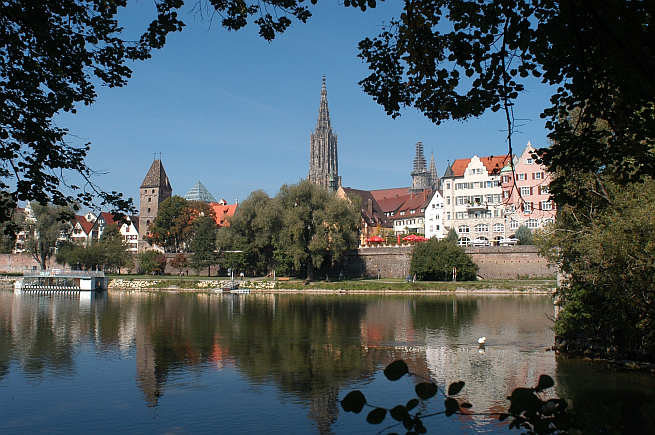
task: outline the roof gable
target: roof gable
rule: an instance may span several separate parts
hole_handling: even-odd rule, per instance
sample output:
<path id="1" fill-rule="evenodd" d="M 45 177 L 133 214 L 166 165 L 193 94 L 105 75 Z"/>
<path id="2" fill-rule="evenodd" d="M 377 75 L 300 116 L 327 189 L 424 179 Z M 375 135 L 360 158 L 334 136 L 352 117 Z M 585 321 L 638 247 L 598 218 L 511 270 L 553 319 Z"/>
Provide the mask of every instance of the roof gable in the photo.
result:
<path id="1" fill-rule="evenodd" d="M 148 172 L 141 185 L 141 188 L 147 188 L 156 187 L 163 188 L 172 189 L 170 185 L 169 180 L 162 164 L 161 160 L 157 159 L 153 161 L 153 162 Z"/>

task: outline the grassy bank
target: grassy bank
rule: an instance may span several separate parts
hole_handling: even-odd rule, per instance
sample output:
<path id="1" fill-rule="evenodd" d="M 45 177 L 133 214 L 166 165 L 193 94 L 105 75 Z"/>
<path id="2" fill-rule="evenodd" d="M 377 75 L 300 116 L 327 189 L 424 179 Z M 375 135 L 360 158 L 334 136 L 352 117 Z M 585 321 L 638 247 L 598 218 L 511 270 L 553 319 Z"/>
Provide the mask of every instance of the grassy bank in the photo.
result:
<path id="1" fill-rule="evenodd" d="M 400 279 L 350 279 L 334 281 L 316 281 L 307 283 L 303 280 L 291 278 L 287 281 L 275 281 L 271 279 L 258 278 L 239 281 L 243 288 L 250 288 L 254 290 L 296 290 L 359 291 L 410 291 L 433 290 L 444 291 L 467 290 L 471 291 L 495 289 L 509 291 L 547 291 L 556 287 L 555 279 L 524 279 L 502 280 L 487 280 L 460 282 L 421 281 L 413 283 L 407 283 Z M 167 288 L 202 291 L 220 287 L 222 282 L 228 281 L 227 277 L 209 277 L 167 276 L 157 277 L 142 275 L 114 275 L 110 277 L 114 288 L 136 288 L 163 289 Z"/>

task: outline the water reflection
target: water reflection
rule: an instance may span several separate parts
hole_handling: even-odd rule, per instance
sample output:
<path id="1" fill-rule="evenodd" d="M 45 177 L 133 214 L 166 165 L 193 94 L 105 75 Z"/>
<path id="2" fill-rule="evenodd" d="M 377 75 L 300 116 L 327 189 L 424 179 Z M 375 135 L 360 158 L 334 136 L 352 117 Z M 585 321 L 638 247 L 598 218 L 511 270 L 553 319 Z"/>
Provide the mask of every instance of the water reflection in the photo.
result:
<path id="1" fill-rule="evenodd" d="M 261 415 L 248 416 L 250 423 L 244 421 L 239 404 L 221 396 L 223 411 L 216 427 L 228 433 L 231 427 L 253 430 L 263 423 L 270 433 L 289 432 L 288 415 L 269 416 L 264 410 L 270 408 L 297 409 L 311 421 L 310 427 L 299 431 L 326 434 L 370 431 L 359 415 L 359 423 L 339 424 L 339 398 L 354 385 L 374 384 L 379 369 L 397 358 L 406 359 L 412 371 L 445 384 L 459 380 L 467 381 L 463 397 L 474 404 L 476 411 L 500 411 L 506 408 L 506 396 L 515 387 L 535 384 L 540 373 L 556 374 L 555 357 L 545 349 L 554 341 L 547 314 L 552 314 L 552 300 L 542 296 L 419 296 L 399 297 L 327 295 L 314 296 L 281 294 L 222 295 L 201 293 L 110 292 L 93 299 L 20 295 L 0 291 L 0 388 L 10 395 L 20 382 L 18 377 L 38 382 L 60 378 L 73 380 L 57 384 L 57 388 L 73 388 L 74 381 L 85 377 L 90 364 L 107 366 L 112 377 L 106 380 L 116 391 L 116 402 L 127 403 L 136 388 L 147 409 L 165 408 L 167 420 L 156 423 L 162 431 L 174 426 L 202 432 L 204 426 L 193 426 L 217 418 L 208 410 L 192 422 L 179 407 L 179 398 L 192 403 L 195 411 L 202 413 L 204 396 L 218 387 L 250 402 L 261 401 Z M 128 419 L 118 406 L 93 416 L 88 424 L 105 426 L 108 432 L 117 431 L 118 416 L 124 425 L 154 425 L 151 413 L 135 410 Z M 486 417 L 456 422 L 461 434 L 498 430 Z M 44 388 L 35 385 L 22 392 L 36 401 L 54 400 Z M 97 393 L 86 388 L 84 394 L 97 402 L 108 399 L 100 394 L 102 379 L 90 380 L 99 384 Z M 487 336 L 487 348 L 478 350 L 477 338 Z M 56 400 L 71 400 L 70 406 L 82 406 L 64 393 Z M 564 394 L 575 396 L 563 381 Z M 21 415 L 29 411 L 10 408 L 11 412 Z M 275 394 L 260 395 L 273 386 Z"/>

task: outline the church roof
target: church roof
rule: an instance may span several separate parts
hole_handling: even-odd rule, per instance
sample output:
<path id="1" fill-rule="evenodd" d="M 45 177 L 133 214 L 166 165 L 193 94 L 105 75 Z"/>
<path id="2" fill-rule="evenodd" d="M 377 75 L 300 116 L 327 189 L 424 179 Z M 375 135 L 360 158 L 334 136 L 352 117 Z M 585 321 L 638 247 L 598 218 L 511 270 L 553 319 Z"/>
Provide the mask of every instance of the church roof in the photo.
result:
<path id="1" fill-rule="evenodd" d="M 213 196 L 199 180 L 183 197 L 188 201 L 200 201 L 208 203 L 216 203 L 217 201 Z"/>
<path id="2" fill-rule="evenodd" d="M 146 188 L 155 187 L 172 189 L 162 163 L 160 159 L 153 160 L 153 162 L 148 172 L 141 185 L 141 188 Z"/>

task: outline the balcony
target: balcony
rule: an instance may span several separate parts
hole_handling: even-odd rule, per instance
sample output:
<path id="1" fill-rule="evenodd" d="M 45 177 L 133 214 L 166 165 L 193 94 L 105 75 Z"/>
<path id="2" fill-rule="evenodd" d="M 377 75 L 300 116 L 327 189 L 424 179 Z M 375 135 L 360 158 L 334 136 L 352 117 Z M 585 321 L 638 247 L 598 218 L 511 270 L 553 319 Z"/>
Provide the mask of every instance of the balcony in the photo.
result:
<path id="1" fill-rule="evenodd" d="M 478 202 L 471 204 L 466 204 L 466 209 L 469 211 L 484 211 L 488 210 L 488 204 L 485 202 L 476 203 Z"/>

